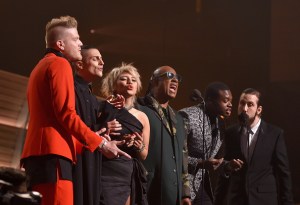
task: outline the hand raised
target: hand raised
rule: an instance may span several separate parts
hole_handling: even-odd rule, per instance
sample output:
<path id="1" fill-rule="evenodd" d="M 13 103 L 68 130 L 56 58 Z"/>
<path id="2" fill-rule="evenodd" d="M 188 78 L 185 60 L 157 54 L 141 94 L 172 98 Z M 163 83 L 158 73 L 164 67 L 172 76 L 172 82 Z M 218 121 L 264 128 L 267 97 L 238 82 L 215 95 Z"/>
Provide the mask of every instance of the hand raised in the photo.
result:
<path id="1" fill-rule="evenodd" d="M 134 134 L 126 134 L 128 135 L 124 135 L 123 138 L 125 141 L 126 146 L 128 147 L 132 147 L 134 143 L 134 141 L 136 137 L 136 135 Z"/>
<path id="2" fill-rule="evenodd" d="M 144 145 L 145 147 L 143 140 L 143 138 L 140 133 L 134 132 L 136 133 L 134 133 L 136 137 L 135 137 L 133 145 L 137 150 L 141 150 L 143 147 Z"/>
<path id="3" fill-rule="evenodd" d="M 112 140 L 111 139 L 109 135 L 110 133 L 109 134 L 110 130 L 107 130 L 106 132 L 106 128 L 103 128 L 95 132 L 97 135 L 101 136 L 107 140 L 108 141 Z"/>
<path id="4" fill-rule="evenodd" d="M 125 99 L 122 95 L 116 94 L 117 95 L 112 95 L 110 96 L 106 99 L 108 103 L 112 104 L 115 107 L 119 109 L 123 108 L 125 105 Z"/>
<path id="5" fill-rule="evenodd" d="M 111 135 L 117 136 L 120 135 L 120 132 L 118 131 L 122 130 L 122 126 L 115 118 L 114 120 L 107 122 L 107 126 L 110 132 L 110 136 Z"/>

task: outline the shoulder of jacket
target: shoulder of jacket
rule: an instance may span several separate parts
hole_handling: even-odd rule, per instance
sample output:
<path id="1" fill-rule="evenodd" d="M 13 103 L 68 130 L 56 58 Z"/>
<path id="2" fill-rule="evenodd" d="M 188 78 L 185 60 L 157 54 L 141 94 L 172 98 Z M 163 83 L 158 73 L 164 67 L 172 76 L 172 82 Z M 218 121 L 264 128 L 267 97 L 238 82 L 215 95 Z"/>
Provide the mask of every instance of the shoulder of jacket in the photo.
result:
<path id="1" fill-rule="evenodd" d="M 282 133 L 283 131 L 283 129 L 277 126 L 266 122 L 262 120 L 261 123 L 261 129 L 264 129 L 262 130 L 266 132 L 270 132 L 273 131 L 271 132 Z"/>
<path id="2" fill-rule="evenodd" d="M 185 108 L 184 108 L 178 111 L 181 113 L 185 113 L 186 115 L 190 115 L 192 113 L 196 113 L 197 112 L 198 113 L 202 111 L 202 109 L 198 106 L 193 106 Z"/>

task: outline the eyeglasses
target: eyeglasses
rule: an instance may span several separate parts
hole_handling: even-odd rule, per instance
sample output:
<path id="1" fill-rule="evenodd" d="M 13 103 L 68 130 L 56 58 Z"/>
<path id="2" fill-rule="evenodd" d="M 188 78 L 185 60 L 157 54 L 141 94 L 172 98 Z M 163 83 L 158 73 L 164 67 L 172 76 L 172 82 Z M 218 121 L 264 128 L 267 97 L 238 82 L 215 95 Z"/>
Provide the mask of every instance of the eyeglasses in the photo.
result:
<path id="1" fill-rule="evenodd" d="M 175 74 L 171 72 L 166 72 L 164 73 L 163 73 L 155 77 L 155 78 L 159 78 L 165 76 L 169 79 L 175 79 L 173 78 L 177 79 L 178 82 L 181 82 L 182 80 L 182 76 L 177 74 Z"/>

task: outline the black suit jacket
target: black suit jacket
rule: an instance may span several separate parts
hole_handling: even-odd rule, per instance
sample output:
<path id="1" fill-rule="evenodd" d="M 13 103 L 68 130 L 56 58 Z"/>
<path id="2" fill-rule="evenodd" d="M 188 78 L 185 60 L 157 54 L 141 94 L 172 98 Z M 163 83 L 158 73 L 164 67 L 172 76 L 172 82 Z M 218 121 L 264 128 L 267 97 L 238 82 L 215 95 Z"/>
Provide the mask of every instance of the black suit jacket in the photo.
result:
<path id="1" fill-rule="evenodd" d="M 216 197 L 216 204 L 221 204 L 224 198 L 225 189 L 227 193 L 227 204 L 234 205 L 242 205 L 246 204 L 253 205 L 274 205 L 278 204 L 285 205 L 289 205 L 293 204 L 293 199 L 291 187 L 291 178 L 286 147 L 283 135 L 283 130 L 279 128 L 262 121 L 258 131 L 258 138 L 251 158 L 248 164 L 241 150 L 240 135 L 240 126 L 237 125 L 228 129 L 225 136 L 226 149 L 225 160 L 240 159 L 244 161 L 244 165 L 242 169 L 232 174 L 227 178 L 221 177 L 215 193 Z"/>

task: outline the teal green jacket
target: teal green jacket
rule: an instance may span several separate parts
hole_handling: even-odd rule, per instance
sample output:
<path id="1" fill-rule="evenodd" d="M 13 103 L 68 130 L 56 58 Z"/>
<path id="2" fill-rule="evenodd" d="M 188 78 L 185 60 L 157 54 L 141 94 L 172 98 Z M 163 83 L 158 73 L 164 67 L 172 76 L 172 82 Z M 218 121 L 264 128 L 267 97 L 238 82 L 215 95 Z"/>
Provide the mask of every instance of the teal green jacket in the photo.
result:
<path id="1" fill-rule="evenodd" d="M 182 182 L 183 160 L 183 150 L 185 134 L 184 124 L 181 116 L 170 107 L 168 105 L 167 112 L 172 120 L 168 123 L 161 109 L 150 104 L 146 104 L 145 106 L 140 106 L 140 110 L 144 112 L 148 116 L 150 124 L 150 140 L 149 144 L 148 155 L 146 159 L 143 163 L 148 172 L 148 197 L 149 205 L 179 205 L 182 195 Z"/>

